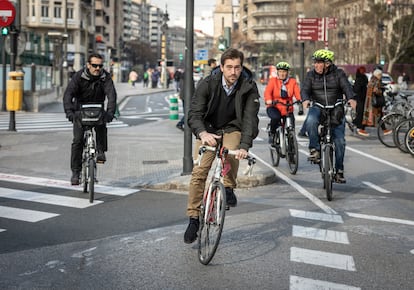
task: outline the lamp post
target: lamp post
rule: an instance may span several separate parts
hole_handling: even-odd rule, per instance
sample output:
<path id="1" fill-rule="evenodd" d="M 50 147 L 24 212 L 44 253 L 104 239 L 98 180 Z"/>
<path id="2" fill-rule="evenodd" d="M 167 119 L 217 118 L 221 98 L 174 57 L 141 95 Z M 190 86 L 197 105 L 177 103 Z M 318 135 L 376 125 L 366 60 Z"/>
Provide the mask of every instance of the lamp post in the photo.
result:
<path id="1" fill-rule="evenodd" d="M 167 83 L 167 66 L 166 45 L 166 36 L 168 28 L 168 24 L 167 23 L 169 20 L 169 16 L 167 11 L 167 7 L 166 5 L 166 10 L 164 14 L 163 15 L 163 23 L 161 27 L 162 34 L 161 41 L 161 65 L 162 69 L 161 74 L 161 79 L 162 87 L 166 89 Z"/>

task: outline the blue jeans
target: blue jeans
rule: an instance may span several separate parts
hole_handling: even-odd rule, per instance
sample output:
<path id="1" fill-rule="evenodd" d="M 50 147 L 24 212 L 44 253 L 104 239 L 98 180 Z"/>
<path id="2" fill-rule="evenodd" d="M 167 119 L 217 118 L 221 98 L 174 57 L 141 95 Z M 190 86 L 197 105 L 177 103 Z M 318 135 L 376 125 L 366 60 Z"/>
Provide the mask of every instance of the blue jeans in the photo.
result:
<path id="1" fill-rule="evenodd" d="M 306 122 L 306 129 L 308 133 L 309 137 L 309 149 L 315 149 L 320 151 L 319 135 L 318 130 L 319 122 L 321 111 L 319 107 L 314 106 L 309 108 L 308 114 Z M 333 140 L 335 145 L 335 166 L 336 170 L 343 170 L 344 168 L 343 162 L 345 153 L 346 142 L 345 141 L 345 118 L 343 118 L 342 123 L 339 125 L 333 128 L 332 133 Z"/>

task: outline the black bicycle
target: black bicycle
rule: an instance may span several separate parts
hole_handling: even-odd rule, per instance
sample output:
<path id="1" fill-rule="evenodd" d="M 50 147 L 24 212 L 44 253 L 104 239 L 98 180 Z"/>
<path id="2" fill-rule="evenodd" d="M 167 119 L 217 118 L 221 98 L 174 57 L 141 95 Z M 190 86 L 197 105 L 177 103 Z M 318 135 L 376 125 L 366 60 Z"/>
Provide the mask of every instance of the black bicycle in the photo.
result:
<path id="1" fill-rule="evenodd" d="M 89 202 L 93 204 L 94 198 L 94 186 L 96 181 L 97 171 L 96 160 L 97 156 L 96 137 L 95 126 L 103 124 L 103 117 L 104 113 L 102 104 L 82 104 L 81 107 L 81 123 L 83 127 L 84 131 L 84 145 L 82 157 L 82 167 L 81 182 L 83 185 L 83 192 L 85 193 L 89 192 Z"/>
<path id="2" fill-rule="evenodd" d="M 297 141 L 295 131 L 294 118 L 293 113 L 288 113 L 287 115 L 282 117 L 280 126 L 278 127 L 274 136 L 270 131 L 270 122 L 268 125 L 267 130 L 269 135 L 269 139 L 273 137 L 272 142 L 270 145 L 270 154 L 273 166 L 277 167 L 279 164 L 280 158 L 286 158 L 289 168 L 291 174 L 296 174 L 298 167 L 299 158 Z M 292 103 L 284 103 L 277 101 L 273 101 L 272 105 L 278 104 L 282 104 L 288 108 L 297 104 L 301 104 L 301 101 L 296 101 Z"/>
<path id="3" fill-rule="evenodd" d="M 313 103 L 321 109 L 321 116 L 323 115 L 321 126 L 319 133 L 319 140 L 321 151 L 321 160 L 309 159 L 309 160 L 314 163 L 319 165 L 320 170 L 323 181 L 323 186 L 326 191 L 326 194 L 328 201 L 331 201 L 333 196 L 332 187 L 333 181 L 334 183 L 336 173 L 335 168 L 335 144 L 333 140 L 332 131 L 332 112 L 339 106 L 344 106 L 344 100 L 339 100 L 333 105 L 323 105 L 319 103 Z"/>

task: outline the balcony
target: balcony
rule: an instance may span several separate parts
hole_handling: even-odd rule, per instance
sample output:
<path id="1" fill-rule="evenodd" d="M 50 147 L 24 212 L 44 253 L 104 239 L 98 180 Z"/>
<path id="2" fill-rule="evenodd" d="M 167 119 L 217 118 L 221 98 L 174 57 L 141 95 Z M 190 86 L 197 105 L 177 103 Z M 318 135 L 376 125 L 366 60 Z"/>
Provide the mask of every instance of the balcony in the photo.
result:
<path id="1" fill-rule="evenodd" d="M 274 16 L 277 16 L 290 17 L 293 15 L 291 14 L 293 13 L 279 10 L 257 10 L 251 12 L 250 15 L 254 17 Z"/>
<path id="2" fill-rule="evenodd" d="M 263 3 L 289 3 L 293 1 L 291 0 L 252 0 L 253 5 L 254 4 Z"/>

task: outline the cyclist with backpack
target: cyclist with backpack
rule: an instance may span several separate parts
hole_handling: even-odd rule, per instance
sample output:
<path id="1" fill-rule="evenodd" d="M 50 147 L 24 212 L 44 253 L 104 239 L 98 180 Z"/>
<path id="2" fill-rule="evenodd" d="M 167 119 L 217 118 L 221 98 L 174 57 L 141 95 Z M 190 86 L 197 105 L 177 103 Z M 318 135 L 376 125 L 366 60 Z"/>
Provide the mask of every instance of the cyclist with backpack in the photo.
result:
<path id="1" fill-rule="evenodd" d="M 314 68 L 307 73 L 301 88 L 301 95 L 303 102 L 305 108 L 309 106 L 310 101 L 319 103 L 323 105 L 335 105 L 338 100 L 343 100 L 344 95 L 354 110 L 356 107 L 355 94 L 351 85 L 344 71 L 340 69 L 333 63 L 334 59 L 334 52 L 326 49 L 321 49 L 314 52 L 312 56 L 314 63 Z M 344 168 L 343 164 L 345 151 L 345 127 L 344 108 L 342 104 L 333 111 L 332 119 L 335 124 L 333 128 L 333 137 L 335 145 L 335 159 L 336 172 L 335 181 L 338 183 L 345 183 Z M 318 129 L 322 115 L 321 110 L 316 104 L 309 108 L 306 123 L 306 130 L 309 135 L 309 147 L 310 153 L 309 158 L 316 163 L 320 160 L 320 149 Z"/>

